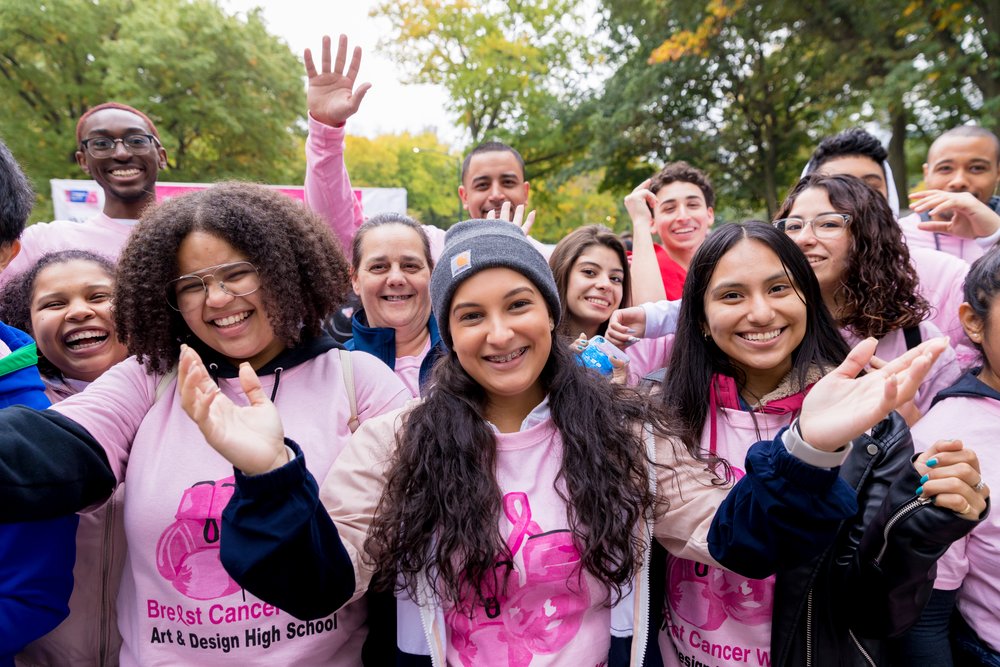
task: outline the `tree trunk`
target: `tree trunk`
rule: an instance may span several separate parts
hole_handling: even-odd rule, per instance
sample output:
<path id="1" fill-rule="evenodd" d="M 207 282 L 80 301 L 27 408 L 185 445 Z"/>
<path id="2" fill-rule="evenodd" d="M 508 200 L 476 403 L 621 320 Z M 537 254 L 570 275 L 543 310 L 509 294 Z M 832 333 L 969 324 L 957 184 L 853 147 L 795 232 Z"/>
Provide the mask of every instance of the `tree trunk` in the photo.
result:
<path id="1" fill-rule="evenodd" d="M 891 129 L 892 133 L 888 148 L 888 161 L 893 172 L 894 183 L 899 197 L 901 210 L 908 209 L 908 186 L 906 164 L 905 142 L 907 131 L 907 114 L 906 109 L 901 100 L 889 108 Z"/>

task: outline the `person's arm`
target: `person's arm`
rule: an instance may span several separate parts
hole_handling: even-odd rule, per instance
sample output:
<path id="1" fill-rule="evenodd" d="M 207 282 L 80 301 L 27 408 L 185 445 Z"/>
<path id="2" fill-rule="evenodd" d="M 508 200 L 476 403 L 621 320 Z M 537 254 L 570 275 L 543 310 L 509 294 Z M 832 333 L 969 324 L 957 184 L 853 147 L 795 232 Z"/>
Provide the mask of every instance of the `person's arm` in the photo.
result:
<path id="1" fill-rule="evenodd" d="M 653 220 L 651 210 L 656 204 L 656 197 L 648 188 L 652 179 L 647 179 L 633 190 L 624 200 L 625 206 L 632 222 L 633 243 L 630 269 L 631 279 L 631 303 L 636 306 L 649 302 L 658 302 L 666 299 L 666 293 L 655 252 L 652 231 Z"/>
<path id="2" fill-rule="evenodd" d="M 865 511 L 860 523 L 864 530 L 846 581 L 838 589 L 856 612 L 850 618 L 851 628 L 860 636 L 880 639 L 899 635 L 917 621 L 933 587 L 937 562 L 955 541 L 967 536 L 988 513 L 988 487 L 977 493 L 972 486 L 981 478 L 977 456 L 958 441 L 938 441 L 912 464 L 913 444 L 909 431 L 898 416 L 892 416 L 866 437 L 889 441 L 880 460 L 875 462 L 867 484 L 863 487 Z M 935 465 L 927 468 L 928 459 L 936 459 Z M 964 514 L 959 513 L 967 504 L 970 509 Z"/>
<path id="3" fill-rule="evenodd" d="M 16 654 L 29 643 L 51 631 L 69 615 L 68 601 L 73 588 L 73 568 L 75 559 L 78 518 L 75 514 L 45 521 L 0 525 L 0 659 Z"/>
<path id="4" fill-rule="evenodd" d="M 877 341 L 868 338 L 851 351 L 844 363 L 817 383 L 806 397 L 799 419 L 770 442 L 757 443 L 749 451 L 746 463 L 747 475 L 726 494 L 712 520 L 706 539 L 711 558 L 728 569 L 758 579 L 773 573 L 778 567 L 802 562 L 820 552 L 836 535 L 840 522 L 858 511 L 851 489 L 839 478 L 837 468 L 849 453 L 851 441 L 883 418 L 898 403 L 910 400 L 933 362 L 945 345 L 942 339 L 928 341 L 878 369 L 857 377 L 874 353 Z M 661 485 L 660 492 L 673 503 L 676 495 Z M 704 526 L 703 518 L 693 532 L 695 540 Z M 700 492 L 718 496 L 714 488 Z M 694 553 L 681 556 L 703 560 Z"/>
<path id="5" fill-rule="evenodd" d="M 361 206 L 354 194 L 344 161 L 344 123 L 356 112 L 371 85 L 367 83 L 354 87 L 361 60 L 361 48 L 355 47 L 348 70 L 344 71 L 347 55 L 347 36 L 341 34 L 335 62 L 331 63 L 331 46 L 329 37 L 323 37 L 321 69 L 317 71 L 310 49 L 306 49 L 304 55 L 308 86 L 307 96 L 309 132 L 306 143 L 306 170 L 304 190 L 306 204 L 326 222 L 348 256 L 354 234 L 363 221 Z"/>

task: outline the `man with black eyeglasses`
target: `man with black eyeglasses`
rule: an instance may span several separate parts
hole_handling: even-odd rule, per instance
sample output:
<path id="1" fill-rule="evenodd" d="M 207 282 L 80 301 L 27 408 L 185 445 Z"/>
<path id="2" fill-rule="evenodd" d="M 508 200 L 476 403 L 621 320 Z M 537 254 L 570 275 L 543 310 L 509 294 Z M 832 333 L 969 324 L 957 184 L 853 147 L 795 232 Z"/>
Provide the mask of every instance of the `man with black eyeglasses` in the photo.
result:
<path id="1" fill-rule="evenodd" d="M 104 194 L 103 211 L 85 222 L 60 221 L 30 225 L 21 236 L 21 252 L 0 277 L 0 282 L 29 268 L 44 254 L 69 249 L 82 249 L 94 251 L 116 261 L 133 226 L 144 209 L 155 202 L 155 186 L 159 170 L 165 168 L 167 157 L 154 123 L 142 112 L 130 106 L 114 102 L 106 102 L 90 109 L 80 117 L 76 129 L 77 149 L 75 156 L 80 167 L 99 184 Z"/>

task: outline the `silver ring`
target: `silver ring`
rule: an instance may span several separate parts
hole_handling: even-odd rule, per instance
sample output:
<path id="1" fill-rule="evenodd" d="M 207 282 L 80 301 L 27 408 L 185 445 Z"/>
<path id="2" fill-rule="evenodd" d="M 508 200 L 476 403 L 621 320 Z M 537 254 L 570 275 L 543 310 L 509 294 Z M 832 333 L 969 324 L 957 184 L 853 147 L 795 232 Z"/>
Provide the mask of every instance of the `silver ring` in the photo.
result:
<path id="1" fill-rule="evenodd" d="M 974 491 L 978 492 L 982 491 L 985 487 L 985 483 L 983 477 L 982 479 L 982 475 L 978 483 L 973 486 Z"/>

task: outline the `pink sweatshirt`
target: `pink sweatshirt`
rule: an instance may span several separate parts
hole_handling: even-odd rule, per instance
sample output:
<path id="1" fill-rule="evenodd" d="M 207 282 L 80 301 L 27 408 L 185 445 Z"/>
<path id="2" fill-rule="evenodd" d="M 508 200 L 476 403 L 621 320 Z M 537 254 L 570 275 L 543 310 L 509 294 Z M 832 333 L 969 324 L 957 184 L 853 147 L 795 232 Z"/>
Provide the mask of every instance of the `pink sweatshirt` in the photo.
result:
<path id="1" fill-rule="evenodd" d="M 962 374 L 962 370 L 957 361 L 955 352 L 950 345 L 940 355 L 921 384 L 914 399 L 914 403 L 923 415 L 928 411 L 934 398 L 938 392 L 952 385 Z M 885 361 L 890 361 L 904 354 L 907 350 L 905 338 L 903 330 L 895 330 L 881 339 L 876 349 L 876 356 Z M 925 341 L 943 335 L 930 319 L 920 324 L 921 341 Z M 850 346 L 854 346 L 862 340 L 842 329 L 841 333 Z"/>
<path id="2" fill-rule="evenodd" d="M 946 590 L 960 589 L 957 605 L 963 616 L 981 637 L 995 649 L 1000 648 L 1000 626 L 997 622 L 997 610 L 1000 605 L 1000 579 L 996 576 L 1000 570 L 1000 517 L 992 511 L 969 536 L 954 543 L 939 561 L 935 588 Z M 956 396 L 940 400 L 912 430 L 916 452 L 925 451 L 939 439 L 960 439 L 967 446 L 974 449 L 978 457 L 983 478 L 994 489 L 1000 479 L 1000 449 L 997 445 L 997 435 L 1000 430 L 1000 401 L 988 397 Z"/>
<path id="3" fill-rule="evenodd" d="M 983 248 L 973 239 L 968 239 L 945 233 L 937 233 L 921 230 L 917 226 L 920 221 L 920 214 L 914 213 L 899 219 L 899 224 L 902 229 L 907 244 L 911 251 L 916 248 L 921 248 L 943 252 L 963 260 L 970 264 L 984 254 Z"/>
<path id="4" fill-rule="evenodd" d="M 658 639 L 664 667 L 679 667 L 698 664 L 735 667 L 769 664 L 774 585 L 774 576 L 761 580 L 747 578 L 716 566 L 704 565 L 691 560 L 669 556 L 667 564 L 666 598 L 663 602 L 665 627 L 660 630 Z M 715 423 L 717 430 L 716 450 L 718 455 L 731 463 L 735 481 L 746 474 L 737 464 L 742 464 L 750 447 L 758 441 L 772 438 L 793 420 L 794 414 L 762 414 L 718 407 Z M 710 427 L 706 423 L 700 444 L 705 451 L 710 451 Z"/>
<path id="5" fill-rule="evenodd" d="M 83 426 L 103 446 L 118 480 L 126 482 L 124 521 L 128 550 L 118 601 L 118 619 L 123 641 L 121 664 L 128 666 L 179 665 L 320 665 L 349 666 L 360 664 L 360 650 L 365 636 L 363 603 L 350 605 L 325 619 L 305 623 L 239 589 L 220 565 L 218 545 L 221 513 L 232 493 L 233 467 L 210 447 L 181 408 L 174 377 L 159 400 L 155 399 L 160 376 L 149 375 L 132 357 L 109 370 L 85 391 L 52 407 Z M 344 390 L 338 350 L 332 350 L 283 371 L 275 401 L 288 437 L 305 444 L 311 472 L 321 480 L 350 437 L 348 400 Z M 403 404 L 409 394 L 389 368 L 369 354 L 354 352 L 352 356 L 359 417 L 361 422 Z M 236 378 L 218 380 L 222 392 L 238 404 L 247 404 Z M 264 390 L 270 393 L 276 381 L 272 374 L 261 378 Z"/>
<path id="6" fill-rule="evenodd" d="M 959 364 L 964 369 L 978 364 L 980 356 L 966 336 L 958 316 L 958 308 L 964 300 L 964 282 L 969 266 L 966 262 L 945 253 L 930 249 L 911 246 L 910 251 L 912 263 L 918 276 L 920 292 L 933 308 L 928 319 L 945 335 L 950 339 L 952 347 L 955 351 Z"/>
<path id="7" fill-rule="evenodd" d="M 136 221 L 113 219 L 101 213 L 83 223 L 60 220 L 47 223 L 39 223 L 28 226 L 21 235 L 21 251 L 0 275 L 0 285 L 4 284 L 12 278 L 30 268 L 45 254 L 70 249 L 88 250 L 104 256 L 116 262 L 125 243 Z"/>

